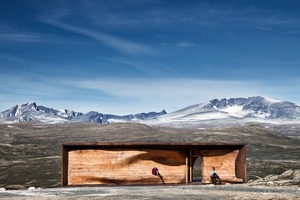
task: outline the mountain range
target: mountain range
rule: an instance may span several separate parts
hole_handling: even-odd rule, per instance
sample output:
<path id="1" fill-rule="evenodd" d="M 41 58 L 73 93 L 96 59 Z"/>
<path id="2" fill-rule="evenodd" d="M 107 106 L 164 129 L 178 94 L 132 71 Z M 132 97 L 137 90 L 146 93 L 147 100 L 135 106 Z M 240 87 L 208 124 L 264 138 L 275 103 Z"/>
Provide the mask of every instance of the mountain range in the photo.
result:
<path id="1" fill-rule="evenodd" d="M 221 99 L 214 99 L 208 102 L 192 105 L 172 113 L 155 118 L 147 121 L 147 124 L 152 125 L 168 126 L 186 128 L 198 128 L 213 127 L 231 125 L 240 125 L 248 123 L 271 123 L 273 124 L 300 123 L 300 107 L 294 103 L 286 101 L 282 101 L 265 97 L 257 96 L 258 97 Z"/>
<path id="2" fill-rule="evenodd" d="M 59 110 L 42 106 L 37 106 L 36 103 L 28 103 L 11 107 L 11 108 L 0 113 L 0 122 L 4 123 L 8 123 L 28 121 L 40 121 L 46 123 L 84 122 L 92 122 L 105 124 L 119 122 L 136 122 L 151 125 L 178 127 L 186 127 L 197 128 L 209 126 L 213 126 L 241 124 L 252 122 L 265 123 L 300 123 L 300 107 L 294 103 L 286 101 L 277 100 L 265 97 L 257 96 L 258 97 L 221 99 L 214 99 L 208 102 L 192 105 L 177 111 L 168 114 L 165 110 L 158 112 L 150 112 L 146 113 L 130 114 L 122 116 L 110 114 L 104 114 L 94 111 L 84 113 L 67 110 Z"/>
<path id="3" fill-rule="evenodd" d="M 105 124 L 109 123 L 118 122 L 128 122 L 138 120 L 144 120 L 156 117 L 162 115 L 167 114 L 165 110 L 158 112 L 152 112 L 144 113 L 132 114 L 121 116 L 109 114 L 103 114 L 95 111 L 91 111 L 84 114 L 84 113 L 67 110 L 61 110 L 40 106 L 33 102 L 34 103 L 28 103 L 20 105 L 16 105 L 7 110 L 0 113 L 0 122 L 5 123 L 23 122 L 30 121 L 39 121 L 47 123 L 54 123 L 77 122 L 92 122 Z"/>

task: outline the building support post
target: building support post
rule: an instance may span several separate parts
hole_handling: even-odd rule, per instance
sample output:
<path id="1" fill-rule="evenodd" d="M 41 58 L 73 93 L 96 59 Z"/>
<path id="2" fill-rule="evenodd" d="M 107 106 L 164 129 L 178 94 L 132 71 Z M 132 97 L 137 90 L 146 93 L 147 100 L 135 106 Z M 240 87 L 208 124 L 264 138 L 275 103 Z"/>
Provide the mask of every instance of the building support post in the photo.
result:
<path id="1" fill-rule="evenodd" d="M 190 160 L 189 165 L 190 169 L 189 167 L 190 177 L 190 183 L 194 182 L 193 181 L 193 173 L 192 158 L 192 149 L 190 149 L 189 156 L 189 162 Z"/>
<path id="2" fill-rule="evenodd" d="M 189 182 L 189 157 L 187 154 L 186 159 L 186 184 L 190 183 Z"/>

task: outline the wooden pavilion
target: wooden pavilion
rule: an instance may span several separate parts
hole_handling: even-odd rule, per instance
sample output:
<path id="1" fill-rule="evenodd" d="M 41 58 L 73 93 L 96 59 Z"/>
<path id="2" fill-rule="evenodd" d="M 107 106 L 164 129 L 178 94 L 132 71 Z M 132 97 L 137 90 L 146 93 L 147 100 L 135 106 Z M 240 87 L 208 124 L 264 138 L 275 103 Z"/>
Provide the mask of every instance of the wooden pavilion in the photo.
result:
<path id="1" fill-rule="evenodd" d="M 210 143 L 198 143 L 200 142 L 184 143 L 141 142 L 137 143 L 129 142 L 124 143 L 116 142 L 95 142 L 93 143 L 67 143 L 62 145 L 62 186 L 77 185 L 119 184 L 125 185 L 134 184 L 165 184 L 193 183 L 193 172 L 194 164 L 197 158 L 201 158 L 202 183 L 210 183 L 210 172 L 213 166 L 223 182 L 241 183 L 246 181 L 246 144 Z M 153 167 L 157 167 L 162 177 L 156 176 L 151 173 Z"/>

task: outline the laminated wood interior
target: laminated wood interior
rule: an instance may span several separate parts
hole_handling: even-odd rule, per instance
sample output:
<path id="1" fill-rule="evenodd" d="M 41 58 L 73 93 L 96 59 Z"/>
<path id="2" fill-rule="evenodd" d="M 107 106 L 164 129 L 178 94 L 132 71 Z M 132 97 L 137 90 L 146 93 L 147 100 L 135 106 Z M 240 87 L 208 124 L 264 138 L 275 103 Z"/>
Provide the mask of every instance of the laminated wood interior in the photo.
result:
<path id="1" fill-rule="evenodd" d="M 154 183 L 158 184 L 163 182 L 168 183 L 180 183 L 185 182 L 186 169 L 185 162 L 186 157 L 184 153 L 180 151 L 160 150 L 130 150 L 114 149 L 112 150 L 89 149 L 85 150 L 73 150 L 68 152 L 69 161 L 68 166 L 68 185 L 75 185 L 98 184 L 150 184 Z M 157 176 L 152 175 L 151 171 L 153 167 L 157 167 L 160 173 L 163 177 L 163 181 Z"/>

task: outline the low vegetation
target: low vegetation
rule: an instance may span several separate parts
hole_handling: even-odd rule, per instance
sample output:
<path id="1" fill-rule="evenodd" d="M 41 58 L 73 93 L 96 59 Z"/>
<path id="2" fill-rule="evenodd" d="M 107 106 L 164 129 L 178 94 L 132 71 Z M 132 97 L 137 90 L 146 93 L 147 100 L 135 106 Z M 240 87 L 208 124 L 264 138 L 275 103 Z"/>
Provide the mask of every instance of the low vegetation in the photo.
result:
<path id="1" fill-rule="evenodd" d="M 156 142 L 217 142 L 240 143 L 247 143 L 247 169 L 248 179 L 256 179 L 272 174 L 280 174 L 289 169 L 300 169 L 300 139 L 296 137 L 290 137 L 280 132 L 256 125 L 248 125 L 237 127 L 204 130 L 194 129 L 183 129 L 150 127 L 142 124 L 126 123 L 106 124 L 106 125 L 90 123 L 45 124 L 34 122 L 25 122 L 27 123 L 7 124 L 0 124 L 0 188 L 13 189 L 20 189 L 27 188 L 31 186 L 40 187 L 55 187 L 60 186 L 61 154 L 60 150 L 61 144 L 71 142 Z"/>

